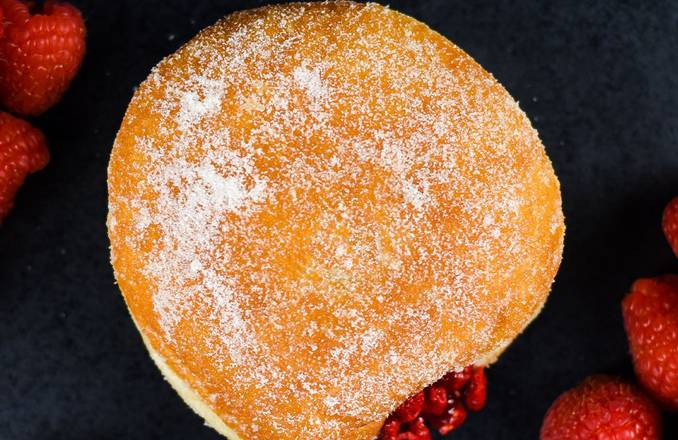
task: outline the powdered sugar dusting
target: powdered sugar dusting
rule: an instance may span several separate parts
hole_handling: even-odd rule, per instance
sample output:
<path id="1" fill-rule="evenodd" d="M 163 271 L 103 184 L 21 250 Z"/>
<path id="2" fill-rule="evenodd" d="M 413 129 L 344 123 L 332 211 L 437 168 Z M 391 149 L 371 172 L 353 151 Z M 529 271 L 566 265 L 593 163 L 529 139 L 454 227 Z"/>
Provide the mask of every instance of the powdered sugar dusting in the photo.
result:
<path id="1" fill-rule="evenodd" d="M 301 66 L 294 69 L 293 76 L 298 84 L 298 86 L 307 92 L 309 96 L 316 99 L 329 96 L 326 88 L 323 84 L 320 75 L 320 68 L 316 67 L 315 69 L 311 70 L 304 66 Z"/>
<path id="2" fill-rule="evenodd" d="M 562 216 L 559 205 L 534 188 L 558 189 L 536 134 L 509 95 L 463 53 L 420 24 L 375 4 L 338 3 L 294 4 L 230 16 L 158 66 L 138 92 L 112 155 L 109 225 L 114 267 L 133 314 L 139 319 L 147 292 L 134 290 L 139 277 L 153 287 L 149 306 L 156 318 L 139 324 L 185 378 L 201 378 L 190 383 L 226 421 L 249 439 L 359 438 L 351 430 L 381 421 L 403 398 L 447 372 L 484 358 L 527 324 L 506 318 L 520 308 L 532 314 L 538 309 L 559 259 L 549 268 L 536 267 L 562 246 Z M 139 255 L 144 264 L 128 266 L 121 256 L 129 252 Z"/>
<path id="3" fill-rule="evenodd" d="M 218 80 L 213 80 L 200 76 L 193 78 L 191 84 L 188 84 L 188 88 L 179 94 L 180 106 L 177 117 L 178 126 L 181 131 L 186 131 L 197 122 L 206 117 L 212 115 L 220 109 L 224 91 L 224 81 L 220 79 Z"/>

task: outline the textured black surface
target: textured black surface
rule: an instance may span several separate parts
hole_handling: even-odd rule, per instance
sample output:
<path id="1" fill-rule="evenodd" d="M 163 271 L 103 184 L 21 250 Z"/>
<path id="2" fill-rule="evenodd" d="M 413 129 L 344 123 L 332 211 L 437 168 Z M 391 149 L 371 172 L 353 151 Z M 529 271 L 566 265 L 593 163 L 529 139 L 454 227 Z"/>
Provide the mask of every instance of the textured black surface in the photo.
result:
<path id="1" fill-rule="evenodd" d="M 553 398 L 588 375 L 601 372 L 631 374 L 618 302 L 634 278 L 678 270 L 678 264 L 663 241 L 659 224 L 663 204 L 678 191 L 678 3 L 669 1 L 605 2 L 394 0 L 391 6 L 424 21 L 466 50 L 507 87 L 536 125 L 561 180 L 568 227 L 564 262 L 545 311 L 489 372 L 490 390 L 488 407 L 450 437 L 456 439 L 535 439 L 544 413 Z M 197 32 L 230 11 L 262 4 L 254 1 L 73 1 L 84 10 L 89 30 L 88 54 L 81 72 L 63 102 L 34 122 L 47 132 L 53 157 L 49 168 L 28 180 L 9 219 L 0 229 L 0 440 L 47 439 L 217 439 L 165 384 L 145 352 L 113 282 L 105 228 L 106 203 L 106 167 L 111 145 L 134 86 L 144 79 L 151 67 Z M 667 439 L 678 438 L 676 415 L 668 417 Z"/>

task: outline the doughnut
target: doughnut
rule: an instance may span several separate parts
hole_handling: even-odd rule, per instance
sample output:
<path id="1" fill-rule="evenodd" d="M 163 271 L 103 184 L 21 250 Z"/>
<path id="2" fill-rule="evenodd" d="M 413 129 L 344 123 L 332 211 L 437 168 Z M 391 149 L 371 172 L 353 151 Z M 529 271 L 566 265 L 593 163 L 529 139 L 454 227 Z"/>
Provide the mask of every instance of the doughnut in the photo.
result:
<path id="1" fill-rule="evenodd" d="M 115 279 L 152 359 L 176 391 L 211 426 L 231 440 L 374 439 L 398 405 L 450 372 L 490 365 L 542 309 L 561 260 L 564 230 L 559 183 L 536 131 L 510 94 L 466 53 L 419 21 L 380 5 L 339 1 L 277 5 L 233 13 L 205 30 L 156 66 L 134 93 L 113 146 L 108 171 L 108 231 Z"/>

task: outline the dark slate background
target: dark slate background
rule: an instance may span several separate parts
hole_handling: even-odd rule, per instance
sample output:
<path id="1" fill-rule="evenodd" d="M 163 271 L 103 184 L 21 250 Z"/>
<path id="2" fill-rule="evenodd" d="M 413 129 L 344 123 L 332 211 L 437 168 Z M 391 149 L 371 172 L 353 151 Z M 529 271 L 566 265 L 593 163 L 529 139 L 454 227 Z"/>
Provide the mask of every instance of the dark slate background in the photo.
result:
<path id="1" fill-rule="evenodd" d="M 561 180 L 568 228 L 564 262 L 545 311 L 489 372 L 489 405 L 449 438 L 460 439 L 536 439 L 542 417 L 554 397 L 594 372 L 632 376 L 620 311 L 620 300 L 634 278 L 678 271 L 678 262 L 672 256 L 659 230 L 663 204 L 678 192 L 678 3 L 669 1 L 535 1 L 393 0 L 391 6 L 424 21 L 466 50 L 505 85 L 537 126 Z M 169 388 L 149 360 L 112 279 L 105 228 L 107 160 L 114 137 L 133 90 L 154 64 L 197 32 L 230 11 L 260 5 L 262 1 L 114 1 L 74 1 L 83 11 L 89 30 L 88 53 L 81 71 L 62 103 L 33 122 L 47 133 L 53 157 L 48 169 L 30 178 L 20 193 L 13 213 L 0 229 L 0 440 L 190 439 L 217 439 Z M 667 416 L 667 438 L 678 438 L 678 416 Z"/>

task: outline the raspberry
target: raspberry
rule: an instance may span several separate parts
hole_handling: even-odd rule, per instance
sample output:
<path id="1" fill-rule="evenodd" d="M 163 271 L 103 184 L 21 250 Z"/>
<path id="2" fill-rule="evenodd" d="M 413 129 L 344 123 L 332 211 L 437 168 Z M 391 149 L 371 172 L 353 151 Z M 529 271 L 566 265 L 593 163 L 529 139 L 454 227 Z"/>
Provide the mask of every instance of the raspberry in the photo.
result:
<path id="1" fill-rule="evenodd" d="M 3 28 L 5 35 L 0 41 L 0 103 L 13 112 L 21 114 L 32 115 L 40 114 L 60 100 L 79 68 L 85 52 L 85 26 L 80 12 L 70 4 L 49 0 L 43 4 L 41 14 L 31 15 L 30 4 L 17 0 L 0 0 L 0 9 L 4 10 L 5 20 Z"/>
<path id="2" fill-rule="evenodd" d="M 0 112 L 0 223 L 7 216 L 13 205 L 14 197 L 27 175 L 38 171 L 46 166 L 49 160 L 49 155 L 44 136 L 41 131 L 33 127 L 29 123 L 4 112 Z"/>
<path id="3" fill-rule="evenodd" d="M 548 410 L 541 429 L 540 440 L 609 440 L 622 439 L 645 440 L 659 440 L 661 436 L 661 414 L 653 402 L 634 386 L 619 379 L 606 376 L 594 376 L 586 379 L 583 383 L 561 395 Z"/>
<path id="4" fill-rule="evenodd" d="M 662 226 L 665 236 L 675 255 L 678 256 L 678 197 L 676 197 L 667 204 L 663 213 Z"/>
<path id="5" fill-rule="evenodd" d="M 487 384 L 484 368 L 470 366 L 461 371 L 447 373 L 443 378 L 411 397 L 398 407 L 389 417 L 385 423 L 378 437 L 381 440 L 431 440 L 431 435 L 426 423 L 443 435 L 448 433 L 462 425 L 466 418 L 468 411 L 479 411 L 485 405 Z"/>
<path id="6" fill-rule="evenodd" d="M 678 275 L 668 275 L 660 278 L 638 280 L 632 285 L 631 292 L 624 299 L 622 305 L 623 316 L 634 367 L 639 380 L 652 396 L 668 408 L 678 410 Z"/>

